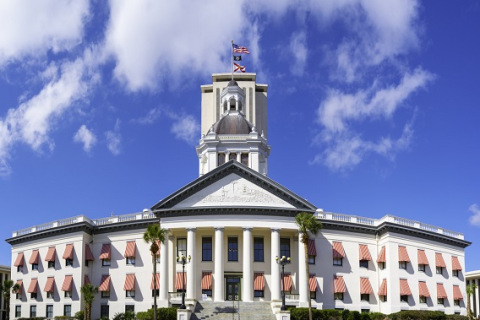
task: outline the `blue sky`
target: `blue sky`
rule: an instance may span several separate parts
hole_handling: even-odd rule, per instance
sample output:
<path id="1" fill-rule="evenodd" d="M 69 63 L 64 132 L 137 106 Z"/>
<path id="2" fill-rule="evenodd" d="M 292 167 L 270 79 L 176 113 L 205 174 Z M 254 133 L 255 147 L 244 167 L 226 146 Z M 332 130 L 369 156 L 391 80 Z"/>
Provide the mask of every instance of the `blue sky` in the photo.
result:
<path id="1" fill-rule="evenodd" d="M 198 162 L 194 148 L 200 136 L 200 85 L 211 83 L 211 73 L 230 72 L 230 41 L 247 46 L 251 52 L 242 62 L 248 72 L 257 72 L 257 82 L 268 84 L 269 143 L 272 147 L 269 163 L 269 176 L 324 210 L 377 218 L 389 213 L 461 232 L 474 244 L 466 250 L 467 270 L 480 269 L 480 204 L 480 3 L 476 1 L 351 0 L 333 1 L 171 1 L 16 1 L 0 1 L 0 212 L 3 218 L 0 234 L 6 240 L 13 230 L 81 214 L 94 218 L 137 212 L 154 204 L 198 176 Z M 10 264 L 10 246 L 4 242 L 0 246 L 0 264 Z"/>

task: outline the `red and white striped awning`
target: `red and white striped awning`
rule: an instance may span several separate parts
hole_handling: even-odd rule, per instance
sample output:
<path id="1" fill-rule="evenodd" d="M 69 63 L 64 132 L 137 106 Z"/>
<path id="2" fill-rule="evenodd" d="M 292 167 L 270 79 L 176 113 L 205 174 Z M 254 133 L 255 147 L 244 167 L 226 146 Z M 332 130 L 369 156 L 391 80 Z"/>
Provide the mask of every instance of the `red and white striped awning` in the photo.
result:
<path id="1" fill-rule="evenodd" d="M 71 275 L 66 275 L 62 286 L 62 291 L 72 291 L 73 283 L 73 276 Z"/>
<path id="2" fill-rule="evenodd" d="M 377 263 L 386 263 L 386 252 L 385 247 L 384 245 L 381 249 L 381 250 L 377 258 Z"/>
<path id="3" fill-rule="evenodd" d="M 183 272 L 177 272 L 176 281 L 176 289 L 178 290 L 182 290 L 183 288 L 183 276 L 184 274 L 185 289 L 186 291 L 187 285 L 187 274 Z"/>
<path id="4" fill-rule="evenodd" d="M 427 285 L 425 281 L 419 281 L 419 296 L 422 297 L 430 297 L 430 294 Z"/>
<path id="5" fill-rule="evenodd" d="M 111 244 L 109 243 L 102 245 L 101 253 L 99 257 L 100 260 L 110 260 L 111 258 Z"/>
<path id="6" fill-rule="evenodd" d="M 283 283 L 285 287 L 283 291 L 290 292 L 292 288 L 292 283 L 291 274 L 289 273 L 285 273 L 284 276 L 282 283 L 283 286 Z"/>
<path id="7" fill-rule="evenodd" d="M 14 266 L 18 267 L 19 266 L 23 266 L 24 262 L 24 253 L 22 252 L 17 254 L 17 257 L 15 261 Z"/>
<path id="8" fill-rule="evenodd" d="M 307 248 L 307 252 L 309 256 L 316 256 L 317 254 L 315 244 L 315 240 L 313 239 L 308 239 Z"/>
<path id="9" fill-rule="evenodd" d="M 159 279 L 160 281 L 160 274 L 158 273 L 156 273 L 156 282 L 155 286 L 156 284 L 156 289 L 158 290 L 160 286 Z M 154 275 L 152 274 L 151 286 L 151 290 L 155 290 L 154 285 Z"/>
<path id="10" fill-rule="evenodd" d="M 135 274 L 127 274 L 125 279 L 124 288 L 125 291 L 134 291 L 135 289 Z"/>
<path id="11" fill-rule="evenodd" d="M 359 260 L 370 261 L 372 260 L 369 250 L 367 245 L 361 244 L 359 244 Z"/>
<path id="12" fill-rule="evenodd" d="M 46 255 L 45 260 L 46 261 L 50 262 L 54 262 L 55 261 L 55 257 L 56 249 L 55 247 L 49 247 L 49 248 Z"/>
<path id="13" fill-rule="evenodd" d="M 31 280 L 28 290 L 28 293 L 35 293 L 37 292 L 37 288 L 38 280 L 39 279 L 35 278 Z"/>
<path id="14" fill-rule="evenodd" d="M 88 261 L 94 261 L 94 257 L 90 247 L 87 243 L 85 246 L 85 260 Z"/>
<path id="15" fill-rule="evenodd" d="M 399 246 L 398 248 L 399 262 L 410 262 L 409 256 L 407 250 L 405 246 Z"/>
<path id="16" fill-rule="evenodd" d="M 91 284 L 91 282 L 88 276 L 89 275 L 85 275 L 84 278 L 84 285 Z"/>
<path id="17" fill-rule="evenodd" d="M 127 243 L 125 252 L 124 257 L 127 258 L 135 258 L 135 248 L 136 246 L 135 241 L 128 241 Z"/>
<path id="18" fill-rule="evenodd" d="M 17 282 L 16 282 L 18 285 L 18 290 L 12 293 L 20 294 L 21 295 L 23 291 L 23 280 L 17 280 Z"/>
<path id="19" fill-rule="evenodd" d="M 400 279 L 400 295 L 411 295 L 411 291 L 409 287 L 408 282 L 406 279 Z"/>
<path id="20" fill-rule="evenodd" d="M 264 274 L 265 273 L 255 273 L 254 276 L 254 290 L 263 291 L 265 287 Z"/>
<path id="21" fill-rule="evenodd" d="M 341 242 L 334 242 L 332 243 L 333 251 L 333 258 L 344 258 L 345 256 L 345 254 L 343 246 Z"/>
<path id="22" fill-rule="evenodd" d="M 383 279 L 383 280 L 379 289 L 378 294 L 380 296 L 387 296 L 387 279 Z"/>
<path id="23" fill-rule="evenodd" d="M 461 265 L 458 259 L 458 257 L 454 256 L 452 256 L 452 270 L 457 271 L 461 271 L 462 269 Z"/>
<path id="24" fill-rule="evenodd" d="M 312 292 L 313 292 L 317 291 L 318 285 L 317 279 L 315 274 L 310 274 L 309 279 L 309 291 Z"/>
<path id="25" fill-rule="evenodd" d="M 33 249 L 32 254 L 29 261 L 30 264 L 38 264 L 39 256 L 39 250 L 34 250 Z"/>
<path id="26" fill-rule="evenodd" d="M 48 276 L 47 281 L 45 285 L 44 291 L 47 292 L 52 292 L 53 294 L 54 290 L 54 277 L 49 277 Z"/>
<path id="27" fill-rule="evenodd" d="M 453 299 L 456 300 L 463 300 L 463 296 L 459 286 L 457 285 L 453 285 Z"/>
<path id="28" fill-rule="evenodd" d="M 362 277 L 361 279 L 360 277 L 360 294 L 372 294 L 373 292 L 373 290 L 369 280 L 369 278 Z"/>
<path id="29" fill-rule="evenodd" d="M 440 253 L 435 253 L 435 259 L 436 267 L 446 268 L 446 264 L 443 258 L 443 255 Z"/>
<path id="30" fill-rule="evenodd" d="M 74 255 L 74 248 L 73 244 L 67 244 L 63 255 L 63 259 L 73 259 Z"/>
<path id="31" fill-rule="evenodd" d="M 345 293 L 346 291 L 346 286 L 342 276 L 340 276 L 334 275 L 334 293 Z"/>
<path id="32" fill-rule="evenodd" d="M 98 289 L 101 293 L 102 292 L 110 291 L 110 282 L 111 280 L 110 275 L 102 275 L 101 281 L 100 285 Z"/>
<path id="33" fill-rule="evenodd" d="M 429 265 L 428 259 L 426 255 L 425 250 L 418 249 L 417 254 L 418 264 L 421 265 Z"/>
<path id="34" fill-rule="evenodd" d="M 204 272 L 202 273 L 201 288 L 203 290 L 211 290 L 212 288 L 212 272 Z"/>
<path id="35" fill-rule="evenodd" d="M 444 287 L 442 283 L 437 283 L 437 298 L 447 298 L 447 295 Z"/>

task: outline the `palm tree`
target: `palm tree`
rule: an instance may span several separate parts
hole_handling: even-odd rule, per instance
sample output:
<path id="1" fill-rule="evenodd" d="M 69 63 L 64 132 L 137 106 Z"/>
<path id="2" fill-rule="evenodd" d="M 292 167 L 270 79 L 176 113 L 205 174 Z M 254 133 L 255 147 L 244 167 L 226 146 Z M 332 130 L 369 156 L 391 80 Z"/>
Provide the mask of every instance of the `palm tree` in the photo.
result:
<path id="1" fill-rule="evenodd" d="M 11 292 L 16 293 L 20 288 L 20 286 L 16 283 L 15 285 L 12 279 L 7 279 L 2 283 L 4 284 L 0 284 L 0 291 L 1 291 L 5 301 L 6 311 L 6 320 L 9 320 L 10 312 L 10 302 Z"/>
<path id="2" fill-rule="evenodd" d="M 301 235 L 301 241 L 304 246 L 304 253 L 306 270 L 307 280 L 307 289 L 309 286 L 309 272 L 308 253 L 308 249 L 309 233 L 317 235 L 318 231 L 322 228 L 321 222 L 317 221 L 313 213 L 302 212 L 296 215 L 295 219 Z M 313 319 L 311 304 L 310 291 L 308 288 L 307 295 L 308 300 L 309 316 L 309 320 Z"/>
<path id="3" fill-rule="evenodd" d="M 473 319 L 472 311 L 471 310 L 470 299 L 471 295 L 473 295 L 477 286 L 477 285 L 473 283 L 466 286 L 467 300 L 467 316 L 469 319 Z"/>
<path id="4" fill-rule="evenodd" d="M 156 260 L 157 254 L 159 247 L 158 243 L 164 243 L 167 231 L 166 229 L 162 229 L 159 224 L 153 224 L 149 225 L 144 233 L 143 238 L 145 242 L 150 244 L 150 251 L 152 255 L 153 272 L 154 298 L 154 316 L 153 320 L 157 320 L 157 287 L 156 275 L 157 273 L 157 265 Z"/>
<path id="5" fill-rule="evenodd" d="M 98 287 L 91 285 L 93 284 L 87 283 L 89 284 L 85 284 L 81 287 L 81 291 L 85 305 L 84 310 L 84 319 L 86 320 L 90 320 L 91 318 L 92 305 L 95 298 L 95 295 L 98 291 Z"/>

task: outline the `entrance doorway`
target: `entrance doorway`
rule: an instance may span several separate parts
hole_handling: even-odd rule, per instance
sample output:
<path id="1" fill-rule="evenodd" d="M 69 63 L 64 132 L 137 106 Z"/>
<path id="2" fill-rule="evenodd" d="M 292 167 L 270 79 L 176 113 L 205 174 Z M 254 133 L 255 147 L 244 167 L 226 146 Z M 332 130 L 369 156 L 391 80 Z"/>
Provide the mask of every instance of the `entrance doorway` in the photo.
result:
<path id="1" fill-rule="evenodd" d="M 238 301 L 240 300 L 241 292 L 241 277 L 239 276 L 226 276 L 226 300 L 229 301 Z"/>

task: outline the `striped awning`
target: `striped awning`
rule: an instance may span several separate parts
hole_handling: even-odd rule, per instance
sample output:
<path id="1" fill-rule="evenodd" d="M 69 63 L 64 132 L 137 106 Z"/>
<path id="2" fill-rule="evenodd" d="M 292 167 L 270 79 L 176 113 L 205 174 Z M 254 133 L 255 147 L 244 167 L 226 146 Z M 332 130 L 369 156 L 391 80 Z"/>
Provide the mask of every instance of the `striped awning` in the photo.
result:
<path id="1" fill-rule="evenodd" d="M 72 291 L 73 283 L 73 276 L 71 275 L 66 275 L 62 286 L 62 291 Z"/>
<path id="2" fill-rule="evenodd" d="M 19 252 L 15 261 L 14 266 L 18 267 L 19 266 L 23 266 L 24 262 L 24 254 L 22 251 L 20 254 Z"/>
<path id="3" fill-rule="evenodd" d="M 156 278 L 155 276 L 156 282 L 156 289 L 158 290 L 160 286 L 159 279 L 160 281 L 160 274 L 158 273 L 156 273 Z M 151 290 L 155 290 L 154 285 L 154 276 L 152 273 L 151 286 Z"/>
<path id="4" fill-rule="evenodd" d="M 454 256 L 452 256 L 452 270 L 457 271 L 461 271 L 462 269 L 461 265 L 459 261 L 458 257 Z"/>
<path id="5" fill-rule="evenodd" d="M 387 296 L 387 279 L 383 279 L 379 289 L 378 294 L 380 296 Z"/>
<path id="6" fill-rule="evenodd" d="M 39 250 L 34 250 L 33 249 L 32 254 L 29 261 L 30 264 L 38 264 L 39 256 Z"/>
<path id="7" fill-rule="evenodd" d="M 367 245 L 360 244 L 359 247 L 359 260 L 370 261 L 372 260 L 369 250 Z"/>
<path id="8" fill-rule="evenodd" d="M 381 249 L 381 250 L 377 258 L 377 263 L 386 263 L 386 252 L 385 247 L 384 245 Z"/>
<path id="9" fill-rule="evenodd" d="M 55 257 L 56 249 L 55 247 L 49 247 L 49 248 L 46 255 L 45 260 L 46 261 L 50 262 L 54 262 L 55 261 Z"/>
<path id="10" fill-rule="evenodd" d="M 73 244 L 67 244 L 63 255 L 63 259 L 73 259 L 74 255 L 74 248 Z"/>
<path id="11" fill-rule="evenodd" d="M 340 276 L 334 275 L 334 293 L 345 293 L 346 291 L 346 286 L 342 276 Z"/>
<path id="12" fill-rule="evenodd" d="M 360 277 L 360 294 L 372 294 L 373 292 L 373 290 L 369 280 L 369 278 L 362 277 L 361 279 Z"/>
<path id="13" fill-rule="evenodd" d="M 88 261 L 94 261 L 94 257 L 90 247 L 87 243 L 85 246 L 85 260 Z"/>
<path id="14" fill-rule="evenodd" d="M 91 282 L 88 276 L 89 275 L 85 275 L 84 278 L 84 285 L 91 284 Z"/>
<path id="15" fill-rule="evenodd" d="M 182 290 L 183 288 L 183 276 L 184 274 L 185 287 L 185 291 L 187 287 L 187 274 L 183 272 L 177 272 L 176 281 L 176 289 L 178 290 Z"/>
<path id="16" fill-rule="evenodd" d="M 399 246 L 398 248 L 399 262 L 410 262 L 409 256 L 407 250 L 405 246 Z"/>
<path id="17" fill-rule="evenodd" d="M 453 285 L 453 299 L 456 300 L 463 300 L 463 296 L 459 286 L 457 285 Z"/>
<path id="18" fill-rule="evenodd" d="M 408 282 L 406 279 L 400 279 L 400 295 L 411 295 L 411 291 L 409 287 Z"/>
<path id="19" fill-rule="evenodd" d="M 254 290 L 256 290 L 263 291 L 265 287 L 264 273 L 255 273 L 254 276 Z"/>
<path id="20" fill-rule="evenodd" d="M 101 253 L 99 257 L 100 260 L 110 260 L 111 258 L 111 244 L 107 243 L 109 244 L 103 244 L 102 246 Z"/>
<path id="21" fill-rule="evenodd" d="M 435 259 L 436 267 L 446 268 L 446 264 L 444 260 L 443 255 L 440 253 L 435 253 Z"/>
<path id="22" fill-rule="evenodd" d="M 54 282 L 54 277 L 49 277 L 48 276 L 47 281 L 45 285 L 44 291 L 47 292 L 52 292 L 53 294 L 54 290 L 54 286 L 55 280 Z"/>
<path id="23" fill-rule="evenodd" d="M 307 252 L 309 256 L 316 256 L 317 254 L 315 244 L 315 240 L 313 239 L 308 239 L 307 248 Z"/>
<path id="24" fill-rule="evenodd" d="M 430 297 L 430 294 L 427 285 L 425 281 L 419 281 L 419 296 L 422 297 Z"/>
<path id="25" fill-rule="evenodd" d="M 202 273 L 201 288 L 203 290 L 211 290 L 212 288 L 212 272 L 204 272 Z"/>
<path id="26" fill-rule="evenodd" d="M 135 274 L 127 274 L 125 279 L 124 288 L 125 291 L 134 291 L 135 289 Z"/>
<path id="27" fill-rule="evenodd" d="M 332 243 L 333 251 L 333 258 L 344 258 L 345 256 L 345 254 L 343 246 L 341 242 L 334 242 Z"/>
<path id="28" fill-rule="evenodd" d="M 28 293 L 35 293 L 37 292 L 37 288 L 38 280 L 39 279 L 35 278 L 31 280 L 28 290 Z"/>
<path id="29" fill-rule="evenodd" d="M 447 295 L 444 287 L 442 283 L 437 283 L 437 298 L 447 298 Z"/>
<path id="30" fill-rule="evenodd" d="M 317 291 L 318 285 L 317 279 L 315 274 L 310 274 L 309 279 L 309 291 L 312 292 L 313 292 Z"/>
<path id="31" fill-rule="evenodd" d="M 285 273 L 284 276 L 282 283 L 282 286 L 284 283 L 284 287 L 285 286 L 283 291 L 290 292 L 292 288 L 292 283 L 291 274 L 289 273 Z"/>
<path id="32" fill-rule="evenodd" d="M 23 291 L 23 281 L 21 280 L 17 280 L 16 284 L 18 284 L 18 290 L 14 291 L 13 293 L 19 294 L 21 295 Z"/>
<path id="33" fill-rule="evenodd" d="M 111 280 L 110 275 L 102 275 L 101 282 L 100 281 L 100 285 L 97 290 L 101 292 L 110 291 L 110 282 Z"/>
<path id="34" fill-rule="evenodd" d="M 421 265 L 429 265 L 428 259 L 426 255 L 425 250 L 418 249 L 417 254 L 418 264 Z"/>
<path id="35" fill-rule="evenodd" d="M 125 252 L 124 257 L 127 258 L 135 258 L 135 241 L 128 241 L 127 243 Z"/>

